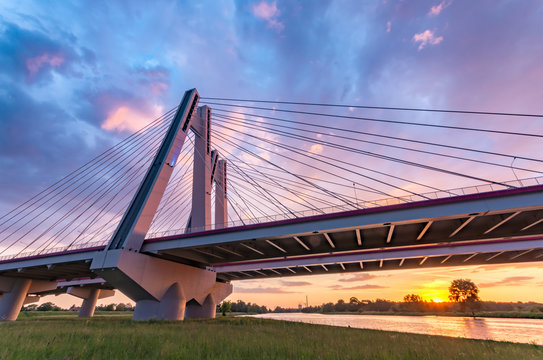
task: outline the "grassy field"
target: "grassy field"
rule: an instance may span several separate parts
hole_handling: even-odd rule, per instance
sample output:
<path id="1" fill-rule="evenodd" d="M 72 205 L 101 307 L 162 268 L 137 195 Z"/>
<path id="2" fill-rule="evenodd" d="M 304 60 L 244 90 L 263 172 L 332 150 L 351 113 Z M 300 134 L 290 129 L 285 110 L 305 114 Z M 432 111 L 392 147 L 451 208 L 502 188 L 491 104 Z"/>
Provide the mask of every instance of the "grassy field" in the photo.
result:
<path id="1" fill-rule="evenodd" d="M 78 319 L 75 313 L 21 313 L 18 322 L 0 323 L 0 359 L 194 359 L 543 359 L 543 349 L 537 346 L 400 333 L 334 327 L 251 318 L 228 317 L 211 320 L 188 320 L 181 322 L 131 322 L 129 313 L 121 313 L 114 316 L 99 314 L 91 320 Z"/>

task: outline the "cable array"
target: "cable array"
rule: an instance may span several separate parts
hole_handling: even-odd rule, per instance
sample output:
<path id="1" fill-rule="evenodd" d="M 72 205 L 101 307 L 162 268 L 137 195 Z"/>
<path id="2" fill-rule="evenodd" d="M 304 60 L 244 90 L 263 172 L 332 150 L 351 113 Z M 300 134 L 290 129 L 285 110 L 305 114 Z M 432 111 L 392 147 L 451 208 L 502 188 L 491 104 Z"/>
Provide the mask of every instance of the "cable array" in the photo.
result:
<path id="1" fill-rule="evenodd" d="M 107 243 L 125 211 L 149 166 L 176 111 L 175 107 L 111 148 L 107 150 L 54 184 L 45 189 L 9 212 L 0 217 L 0 257 L 15 257 L 26 254 L 49 252 L 55 249 L 74 249 Z"/>
<path id="2" fill-rule="evenodd" d="M 226 189 L 229 226 L 242 225 L 342 211 L 461 195 L 467 193 L 511 188 L 539 183 L 543 168 L 543 159 L 532 155 L 530 149 L 539 147 L 543 134 L 538 133 L 536 124 L 543 116 L 536 114 L 386 107 L 246 99 L 202 98 L 200 103 L 212 106 L 211 145 L 227 163 Z M 82 166 L 0 218 L 0 257 L 49 252 L 59 248 L 72 249 L 107 243 L 127 208 L 165 134 L 177 108 L 173 108 L 118 144 Z M 204 158 L 193 145 L 198 134 L 190 131 L 151 225 L 148 237 L 202 230 L 187 227 L 191 215 L 194 162 Z M 216 197 L 218 184 L 213 184 L 211 201 L 224 201 Z M 370 116 L 369 112 L 379 111 L 379 116 Z M 518 174 L 531 180 L 519 180 Z"/>

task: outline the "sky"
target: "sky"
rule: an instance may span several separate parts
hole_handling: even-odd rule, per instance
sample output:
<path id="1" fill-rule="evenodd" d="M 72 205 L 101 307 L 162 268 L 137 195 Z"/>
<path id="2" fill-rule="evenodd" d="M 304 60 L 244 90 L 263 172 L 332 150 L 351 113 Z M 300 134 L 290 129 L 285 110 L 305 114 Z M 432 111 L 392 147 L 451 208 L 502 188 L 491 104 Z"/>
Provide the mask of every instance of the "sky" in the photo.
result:
<path id="1" fill-rule="evenodd" d="M 196 87 L 202 96 L 368 105 L 420 107 L 534 113 L 543 114 L 543 4 L 539 1 L 362 1 L 156 1 L 151 4 L 146 1 L 6 1 L 0 2 L 0 214 L 7 211 L 177 104 L 186 89 Z M 456 278 L 470 278 L 480 285 L 483 300 L 543 301 L 543 263 L 533 264 L 302 277 L 261 281 L 234 282 L 235 292 L 229 297 L 271 306 L 296 306 L 308 296 L 311 305 L 355 296 L 361 299 L 385 298 L 399 301 L 406 293 L 419 293 L 426 299 L 445 299 L 447 285 Z M 477 144 L 488 150 L 503 149 L 509 153 L 536 156 L 536 140 L 459 137 L 427 131 L 426 136 L 444 137 L 460 146 Z M 527 132 L 540 130 L 539 120 L 528 120 L 517 127 Z M 457 179 L 437 180 L 444 188 L 457 186 Z M 502 129 L 516 124 L 498 119 L 492 124 Z M 492 172 L 499 180 L 510 180 L 515 174 Z M 455 170 L 464 171 L 467 165 L 450 164 Z M 416 120 L 428 120 L 426 115 L 417 115 Z M 416 175 L 406 169 L 402 174 Z M 446 120 L 435 116 L 438 123 Z M 408 132 L 400 127 L 399 134 Z"/>

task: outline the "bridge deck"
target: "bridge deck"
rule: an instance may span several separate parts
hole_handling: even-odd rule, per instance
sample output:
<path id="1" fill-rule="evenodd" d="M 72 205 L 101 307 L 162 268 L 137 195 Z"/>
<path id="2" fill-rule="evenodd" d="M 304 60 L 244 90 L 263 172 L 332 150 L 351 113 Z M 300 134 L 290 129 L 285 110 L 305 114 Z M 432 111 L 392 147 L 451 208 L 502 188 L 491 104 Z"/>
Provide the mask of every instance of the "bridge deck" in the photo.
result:
<path id="1" fill-rule="evenodd" d="M 231 280 L 355 271 L 366 271 L 414 268 L 537 261 L 543 258 L 543 185 L 431 200 L 294 219 L 157 238 L 147 239 L 141 251 L 177 262 L 213 269 L 218 272 L 218 277 L 224 280 Z M 39 279 L 66 279 L 95 276 L 89 269 L 90 260 L 103 246 L 0 261 L 0 274 L 7 276 L 21 276 Z"/>

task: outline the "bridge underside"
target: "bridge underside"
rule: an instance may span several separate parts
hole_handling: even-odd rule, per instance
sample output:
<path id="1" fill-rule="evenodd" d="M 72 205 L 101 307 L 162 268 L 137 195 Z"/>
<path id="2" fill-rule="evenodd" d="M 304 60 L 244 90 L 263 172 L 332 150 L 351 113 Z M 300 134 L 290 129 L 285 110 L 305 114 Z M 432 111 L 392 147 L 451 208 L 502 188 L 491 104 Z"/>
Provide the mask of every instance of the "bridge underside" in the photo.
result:
<path id="1" fill-rule="evenodd" d="M 519 230 L 543 218 L 543 210 L 532 210 L 519 214 L 492 232 L 490 237 L 483 233 L 516 212 L 478 216 L 463 228 L 461 234 L 449 237 L 470 218 L 462 217 L 453 219 L 435 220 L 423 219 L 419 221 L 391 226 L 382 224 L 371 227 L 363 227 L 341 231 L 313 233 L 295 236 L 271 237 L 264 239 L 252 239 L 244 242 L 158 251 L 157 255 L 176 261 L 201 264 L 212 267 L 219 272 L 218 277 L 227 280 L 251 279 L 255 278 L 364 271 L 392 270 L 435 267 L 483 265 L 517 262 L 530 262 L 543 260 L 543 248 L 525 248 L 523 243 L 520 250 L 514 249 L 515 241 L 543 241 L 535 238 L 543 233 L 543 222 L 523 232 L 522 237 L 518 236 Z M 452 246 L 461 253 L 450 254 Z M 421 238 L 418 238 L 431 221 L 433 221 Z M 513 249 L 508 249 L 505 244 L 513 245 Z M 308 265 L 294 265 L 303 262 Z"/>
<path id="2" fill-rule="evenodd" d="M 356 211 L 340 214 L 329 214 L 306 219 L 299 219 L 234 228 L 224 231 L 219 231 L 148 240 L 143 250 L 168 259 L 208 267 L 218 272 L 218 278 L 225 280 L 234 280 L 333 273 L 494 264 L 539 261 L 543 260 L 543 206 L 507 207 L 528 199 L 534 204 L 541 200 L 542 187 L 538 186 L 524 193 L 512 195 L 513 191 L 490 193 L 476 197 L 466 196 L 438 201 L 432 201 Z"/>

